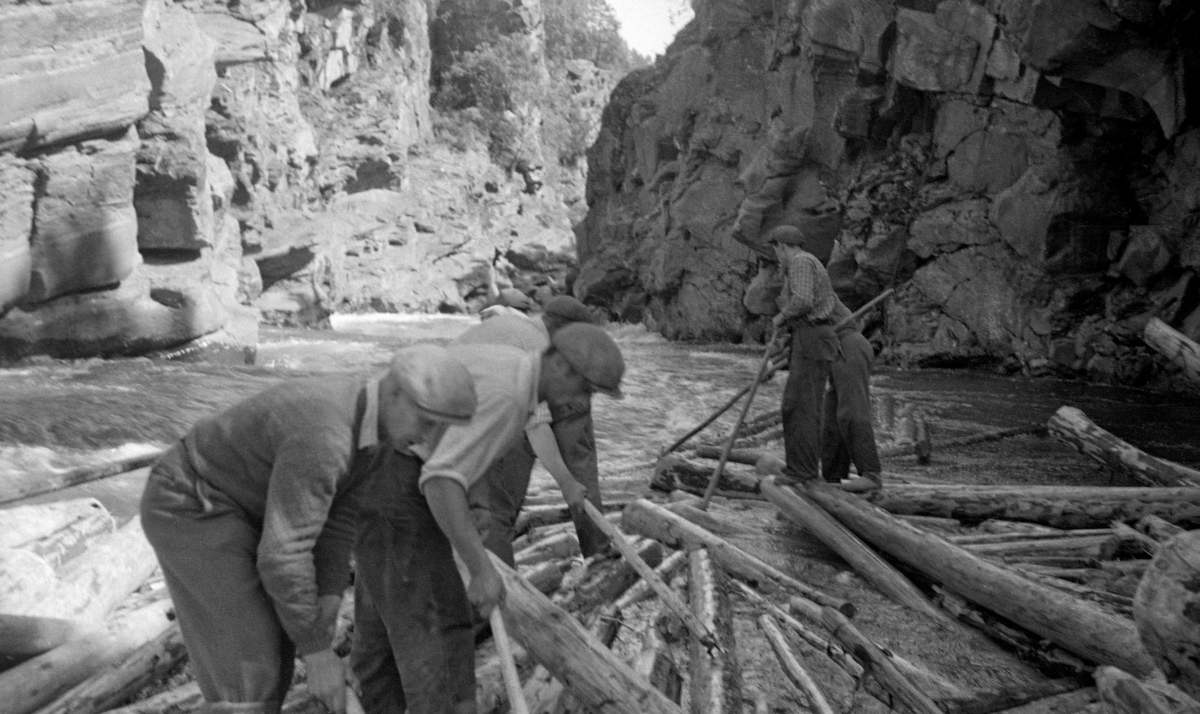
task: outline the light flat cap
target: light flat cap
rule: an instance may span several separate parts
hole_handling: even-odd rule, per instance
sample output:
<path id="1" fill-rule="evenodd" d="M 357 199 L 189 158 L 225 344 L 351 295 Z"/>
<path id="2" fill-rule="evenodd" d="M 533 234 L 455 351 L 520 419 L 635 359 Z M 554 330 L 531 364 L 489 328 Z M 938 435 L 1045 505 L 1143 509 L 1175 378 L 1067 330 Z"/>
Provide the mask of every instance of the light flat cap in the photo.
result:
<path id="1" fill-rule="evenodd" d="M 545 303 L 544 314 L 558 319 L 566 323 L 580 322 L 585 323 L 594 323 L 593 316 L 590 310 L 579 300 L 571 296 L 561 295 L 552 298 Z"/>
<path id="2" fill-rule="evenodd" d="M 477 407 L 477 397 L 473 378 L 464 366 L 442 347 L 430 344 L 419 344 L 399 350 L 390 363 L 389 371 L 397 379 L 401 389 L 409 396 L 425 416 L 439 423 L 463 424 L 469 422 Z"/>
<path id="3" fill-rule="evenodd" d="M 587 381 L 595 391 L 599 391 L 619 400 L 622 396 L 620 386 L 625 367 L 623 357 L 617 345 L 603 329 L 593 324 L 576 322 L 569 324 L 554 332 L 551 338 L 552 346 L 563 355 L 569 365 Z"/>
<path id="4" fill-rule="evenodd" d="M 513 288 L 506 288 L 500 291 L 495 304 L 513 308 L 526 312 L 532 310 L 536 305 L 533 300 L 520 290 Z"/>
<path id="5" fill-rule="evenodd" d="M 782 244 L 795 246 L 805 248 L 805 237 L 802 231 L 794 226 L 785 224 L 777 226 L 768 233 L 766 239 L 768 244 L 777 242 Z"/>

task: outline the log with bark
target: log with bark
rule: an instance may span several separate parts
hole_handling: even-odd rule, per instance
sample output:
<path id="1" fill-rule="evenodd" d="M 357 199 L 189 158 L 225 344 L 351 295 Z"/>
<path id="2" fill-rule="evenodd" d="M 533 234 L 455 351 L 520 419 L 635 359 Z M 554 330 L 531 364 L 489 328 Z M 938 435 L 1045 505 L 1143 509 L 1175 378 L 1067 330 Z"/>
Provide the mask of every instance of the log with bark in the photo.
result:
<path id="1" fill-rule="evenodd" d="M 97 543 L 102 536 L 112 533 L 116 530 L 116 522 L 106 511 L 90 511 L 83 517 L 41 538 L 21 547 L 44 558 L 52 567 L 59 568 L 68 561 L 80 555 Z"/>
<path id="2" fill-rule="evenodd" d="M 882 558 L 860 539 L 816 504 L 791 489 L 780 488 L 771 477 L 761 481 L 761 491 L 785 516 L 809 531 L 846 561 L 866 580 L 897 603 L 951 626 L 958 625 L 933 604 L 910 580 Z"/>
<path id="3" fill-rule="evenodd" d="M 637 532 L 672 546 L 692 550 L 707 547 L 711 557 L 733 576 L 764 587 L 782 589 L 805 597 L 818 603 L 836 608 L 852 616 L 855 607 L 847 601 L 832 596 L 793 578 L 708 531 L 672 512 L 645 499 L 637 499 L 626 508 L 623 523 L 626 530 Z"/>
<path id="4" fill-rule="evenodd" d="M 1099 696 L 1113 714 L 1200 714 L 1200 702 L 1184 691 L 1168 683 L 1148 679 L 1140 679 L 1118 668 L 1110 666 L 1100 666 L 1093 674 Z"/>
<path id="5" fill-rule="evenodd" d="M 1143 338 L 1148 345 L 1169 359 L 1182 369 L 1185 375 L 1194 382 L 1200 382 L 1200 346 L 1158 318 L 1150 318 L 1143 331 Z"/>
<path id="6" fill-rule="evenodd" d="M 633 666 L 634 671 L 647 680 L 651 686 L 661 692 L 669 699 L 678 704 L 682 694 L 682 676 L 668 646 L 660 634 L 654 617 L 643 632 L 640 645 L 634 659 Z"/>
<path id="7" fill-rule="evenodd" d="M 735 535 L 761 535 L 761 530 L 741 524 L 699 508 L 694 505 L 700 502 L 700 498 L 695 498 L 694 501 L 675 502 L 666 506 L 669 510 L 706 529 L 718 535 L 724 536 Z"/>
<path id="8" fill-rule="evenodd" d="M 501 608 L 510 633 L 530 654 L 534 659 L 544 666 L 580 701 L 601 714 L 680 714 L 680 708 L 651 686 L 585 630 L 572 616 L 522 580 L 503 562 L 492 555 L 492 561 L 504 582 L 506 593 Z"/>
<path id="9" fill-rule="evenodd" d="M 60 695 L 102 669 L 121 661 L 143 645 L 157 637 L 171 625 L 167 615 L 172 603 L 162 600 L 113 620 L 100 627 L 0 674 L 0 701 L 5 705 L 4 714 L 28 714 L 52 702 Z"/>
<path id="10" fill-rule="evenodd" d="M 514 532 L 519 536 L 537 528 L 555 525 L 570 526 L 571 515 L 569 507 L 565 505 L 548 505 L 544 506 L 527 506 L 522 509 L 514 525 Z M 606 513 L 618 513 L 627 505 L 628 501 L 620 500 L 605 503 L 600 510 Z"/>
<path id="11" fill-rule="evenodd" d="M 123 458 L 95 466 L 87 466 L 56 473 L 18 473 L 0 474 L 0 504 L 9 503 L 45 493 L 119 474 L 135 471 L 149 467 L 162 452 L 156 451 Z"/>
<path id="12" fill-rule="evenodd" d="M 1109 537 L 1101 546 L 1097 555 L 1099 560 L 1133 559 L 1150 558 L 1158 551 L 1159 541 L 1120 522 L 1115 522 L 1112 526 L 1112 533 Z"/>
<path id="13" fill-rule="evenodd" d="M 0 612 L 16 614 L 24 614 L 53 593 L 59 581 L 52 566 L 42 557 L 23 549 L 11 548 L 0 550 Z M 0 643 L 0 651 L 4 650 L 4 645 Z"/>
<path id="14" fill-rule="evenodd" d="M 623 560 L 608 560 L 592 564 L 583 578 L 561 589 L 553 596 L 556 604 L 573 612 L 585 616 L 595 609 L 613 601 L 638 580 L 639 576 L 633 566 Z M 663 549 L 661 543 L 648 538 L 635 540 L 634 545 L 639 556 L 642 560 L 653 567 L 661 563 L 663 558 Z"/>
<path id="15" fill-rule="evenodd" d="M 810 710 L 819 714 L 835 714 L 816 682 L 796 657 L 773 618 L 768 614 L 761 614 L 757 620 L 759 626 L 771 645 L 784 672 L 788 677 L 804 695 L 808 702 Z"/>
<path id="16" fill-rule="evenodd" d="M 1200 611 L 1200 593 L 1196 585 L 1200 582 L 1200 531 L 1192 531 L 1179 535 L 1161 546 L 1138 586 L 1134 601 L 1134 618 L 1143 643 L 1158 667 L 1170 682 L 1194 697 L 1200 698 L 1200 625 L 1195 614 Z"/>
<path id="17" fill-rule="evenodd" d="M 693 631 L 689 641 L 689 654 L 691 709 L 692 714 L 717 714 L 740 711 L 740 674 L 736 658 L 732 630 L 732 619 L 726 590 L 721 583 L 722 572 L 714 563 L 705 549 L 697 549 L 689 552 L 689 596 L 691 608 L 690 614 L 696 618 L 705 632 L 719 633 L 714 642 L 707 641 Z"/>
<path id="18" fill-rule="evenodd" d="M 1142 647 L 1132 623 L 1090 603 L 1083 602 L 1054 588 L 1032 582 L 1011 569 L 989 563 L 940 537 L 917 529 L 883 511 L 837 489 L 821 484 L 810 484 L 805 492 L 835 517 L 865 540 L 964 597 L 1093 662 L 1114 665 L 1142 675 L 1153 669 L 1154 663 Z"/>
<path id="19" fill-rule="evenodd" d="M 113 533 L 101 538 L 83 554 L 67 563 L 59 574 L 58 583 L 53 594 L 22 613 L 28 615 L 87 621 L 99 621 L 145 581 L 157 567 L 157 559 L 142 530 L 140 518 L 136 517 Z"/>
<path id="20" fill-rule="evenodd" d="M 1113 520 L 1135 521 L 1147 515 L 1154 515 L 1183 528 L 1200 528 L 1200 488 L 1061 486 L 1022 485 L 1018 486 L 918 485 L 890 485 L 870 497 L 872 503 L 894 514 L 948 517 L 971 523 L 992 519 L 1029 522 L 1064 529 L 1108 527 Z"/>
<path id="21" fill-rule="evenodd" d="M 1147 515 L 1137 521 L 1135 526 L 1138 531 L 1147 535 L 1160 542 L 1165 542 L 1185 531 L 1184 529 L 1167 522 L 1161 518 L 1153 515 Z"/>
<path id="22" fill-rule="evenodd" d="M 101 714 L 167 674 L 186 657 L 186 649 L 178 625 L 172 624 L 158 636 L 141 646 L 127 657 L 105 667 L 63 694 L 56 700 L 40 710 L 38 714 Z"/>
<path id="23" fill-rule="evenodd" d="M 929 445 L 930 452 L 938 452 L 975 444 L 1001 440 L 1017 436 L 1046 433 L 1046 425 L 1036 424 L 1016 427 L 985 431 L 948 439 L 931 441 Z M 899 443 L 880 445 L 878 451 L 880 457 L 893 457 L 913 455 L 918 455 L 918 449 L 920 442 L 919 438 L 912 442 Z"/>
<path id="24" fill-rule="evenodd" d="M 0 656 L 23 659 L 44 653 L 87 631 L 87 626 L 77 621 L 54 618 L 44 618 L 18 615 L 0 614 Z"/>
<path id="25" fill-rule="evenodd" d="M 1095 424 L 1081 410 L 1064 405 L 1048 421 L 1049 432 L 1054 436 L 1072 445 L 1082 453 L 1116 471 L 1125 473 L 1147 486 L 1200 486 L 1200 471 L 1153 456 L 1133 446 Z"/>
<path id="26" fill-rule="evenodd" d="M 548 525 L 529 528 L 521 535 L 514 539 L 512 546 L 515 553 L 536 543 L 556 535 L 574 531 L 574 523 L 570 521 L 565 521 Z M 622 514 L 620 509 L 605 513 L 605 519 L 615 523 L 620 521 Z"/>
<path id="27" fill-rule="evenodd" d="M 1088 707 L 1099 702 L 1099 695 L 1094 687 L 1086 687 L 1046 697 L 995 713 L 998 714 L 1076 714 L 1080 712 L 1094 711 Z"/>
<path id="28" fill-rule="evenodd" d="M 705 464 L 699 464 L 677 456 L 669 456 L 662 459 L 656 464 L 655 471 L 651 481 L 651 488 L 667 492 L 678 489 L 702 495 L 705 493 L 710 479 L 715 469 Z M 759 498 L 758 478 L 725 471 L 717 485 L 718 495 L 734 494 L 742 497 Z"/>
<path id="29" fill-rule="evenodd" d="M 1101 557 L 1102 548 L 1113 538 L 1111 531 L 1102 535 L 1064 536 L 1055 538 L 1019 539 L 986 543 L 955 543 L 961 547 L 976 555 L 1008 559 L 1034 555 L 1047 555 L 1054 554 L 1087 558 Z M 953 543 L 953 539 L 946 539 Z"/>
<path id="30" fill-rule="evenodd" d="M 514 559 L 517 566 L 528 567 L 552 560 L 556 560 L 580 554 L 579 542 L 573 533 L 563 532 L 532 544 L 514 554 Z"/>
<path id="31" fill-rule="evenodd" d="M 183 684 L 163 691 L 141 700 L 133 702 L 118 708 L 109 710 L 107 714 L 162 714 L 167 711 L 176 714 L 184 714 L 195 710 L 203 704 L 204 699 L 197 682 L 190 681 Z"/>
<path id="32" fill-rule="evenodd" d="M 1023 541 L 1039 541 L 1090 536 L 1109 537 L 1112 531 L 1108 528 L 1097 528 L 1095 529 L 1079 529 L 1070 531 L 1062 530 L 1047 530 L 1043 532 L 1000 532 L 980 533 L 946 536 L 947 540 L 958 545 L 966 547 L 975 545 L 1018 542 Z"/>
<path id="33" fill-rule="evenodd" d="M 0 509 L 0 548 L 26 548 L 36 541 L 45 538 L 77 521 L 97 514 L 112 519 L 102 504 L 94 498 L 76 498 L 46 503 L 17 506 Z"/>

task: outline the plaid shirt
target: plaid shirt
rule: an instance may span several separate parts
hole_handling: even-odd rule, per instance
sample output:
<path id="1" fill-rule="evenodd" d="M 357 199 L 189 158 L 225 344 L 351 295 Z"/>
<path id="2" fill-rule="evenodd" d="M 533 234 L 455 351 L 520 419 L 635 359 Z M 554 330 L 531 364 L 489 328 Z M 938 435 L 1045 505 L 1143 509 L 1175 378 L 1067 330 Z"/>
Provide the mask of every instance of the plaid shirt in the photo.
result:
<path id="1" fill-rule="evenodd" d="M 781 313 L 786 323 L 820 324 L 829 320 L 837 304 L 837 299 L 826 271 L 815 256 L 797 247 L 786 246 L 786 261 L 784 267 L 784 284 L 781 299 L 787 301 L 782 304 Z"/>

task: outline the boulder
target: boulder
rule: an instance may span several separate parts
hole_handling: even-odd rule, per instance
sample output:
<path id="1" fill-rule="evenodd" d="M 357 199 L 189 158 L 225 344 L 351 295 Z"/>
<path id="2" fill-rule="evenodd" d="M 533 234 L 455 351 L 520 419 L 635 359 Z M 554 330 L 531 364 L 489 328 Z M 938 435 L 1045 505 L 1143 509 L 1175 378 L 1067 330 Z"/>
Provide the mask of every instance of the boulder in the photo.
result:
<path id="1" fill-rule="evenodd" d="M 30 234 L 34 211 L 34 186 L 36 175 L 27 162 L 12 155 L 0 154 L 0 315 L 23 298 L 28 291 L 32 267 L 31 238 Z"/>
<path id="2" fill-rule="evenodd" d="M 25 298 L 27 303 L 40 303 L 62 295 L 111 286 L 127 278 L 141 261 L 137 245 L 137 218 L 132 204 L 134 184 L 134 158 L 138 145 L 136 132 L 131 129 L 119 139 L 88 141 L 42 155 L 32 162 L 38 174 L 39 190 L 36 200 L 31 251 L 32 267 L 29 290 Z"/>
<path id="3" fill-rule="evenodd" d="M 1161 228 L 1154 226 L 1130 226 L 1129 237 L 1119 258 L 1111 267 L 1110 274 L 1116 276 L 1124 276 L 1138 286 L 1145 287 L 1165 271 L 1172 259 L 1172 253 L 1162 235 Z"/>
<path id="4" fill-rule="evenodd" d="M 899 82 L 920 90 L 946 92 L 973 92 L 976 88 L 971 84 L 981 72 L 976 72 L 976 65 L 984 65 L 986 60 L 979 43 L 971 37 L 944 26 L 937 15 L 906 8 L 898 8 L 896 12 L 896 43 L 888 64 L 888 72 Z"/>
<path id="5" fill-rule="evenodd" d="M 152 82 L 150 98 L 151 113 L 137 125 L 141 140 L 137 160 L 137 186 L 133 202 L 138 216 L 138 243 L 141 250 L 172 249 L 197 250 L 213 244 L 213 207 L 207 175 L 210 162 L 205 136 L 205 113 L 216 79 L 213 40 L 200 31 L 191 13 L 172 3 L 164 6 L 164 0 L 150 0 L 146 5 L 144 18 L 146 60 Z"/>
<path id="6" fill-rule="evenodd" d="M 22 151 L 123 130 L 147 113 L 149 84 L 142 47 L 142 0 L 65 0 L 52 3 L 7 3 L 0 7 L 0 97 L 0 151 Z"/>
<path id="7" fill-rule="evenodd" d="M 999 233 L 988 217 L 989 203 L 983 198 L 943 204 L 914 218 L 909 231 L 908 249 L 921 258 L 930 258 L 938 254 L 952 252 L 966 246 L 986 245 L 999 241 Z"/>

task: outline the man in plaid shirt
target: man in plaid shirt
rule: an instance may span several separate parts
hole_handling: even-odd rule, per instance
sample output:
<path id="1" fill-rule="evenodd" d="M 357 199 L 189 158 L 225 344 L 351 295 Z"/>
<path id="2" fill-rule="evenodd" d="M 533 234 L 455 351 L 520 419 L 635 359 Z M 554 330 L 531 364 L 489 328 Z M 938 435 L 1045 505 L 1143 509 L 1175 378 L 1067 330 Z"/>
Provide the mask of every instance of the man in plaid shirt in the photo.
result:
<path id="1" fill-rule="evenodd" d="M 781 311 L 772 319 L 778 333 L 790 332 L 790 354 L 788 378 L 785 384 L 781 407 L 785 447 L 785 477 L 800 481 L 816 479 L 819 472 L 824 396 L 833 361 L 840 355 L 840 343 L 834 330 L 832 317 L 837 301 L 828 274 L 816 256 L 805 250 L 805 235 L 792 225 L 781 225 L 771 230 L 766 237 L 784 270 L 784 285 L 780 297 Z"/>

